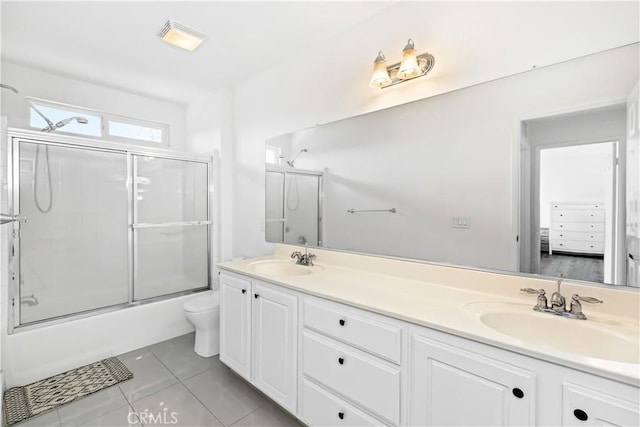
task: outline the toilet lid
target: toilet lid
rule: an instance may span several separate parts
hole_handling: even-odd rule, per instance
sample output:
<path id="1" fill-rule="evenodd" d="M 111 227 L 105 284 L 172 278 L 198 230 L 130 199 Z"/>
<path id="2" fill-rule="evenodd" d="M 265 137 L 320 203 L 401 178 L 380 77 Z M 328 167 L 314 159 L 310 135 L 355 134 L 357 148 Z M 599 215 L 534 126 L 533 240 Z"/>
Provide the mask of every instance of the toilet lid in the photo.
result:
<path id="1" fill-rule="evenodd" d="M 208 311 L 212 310 L 218 306 L 218 298 L 217 293 L 209 293 L 211 294 L 204 295 L 197 297 L 191 299 L 185 302 L 183 306 L 184 310 L 190 312 L 199 312 Z"/>

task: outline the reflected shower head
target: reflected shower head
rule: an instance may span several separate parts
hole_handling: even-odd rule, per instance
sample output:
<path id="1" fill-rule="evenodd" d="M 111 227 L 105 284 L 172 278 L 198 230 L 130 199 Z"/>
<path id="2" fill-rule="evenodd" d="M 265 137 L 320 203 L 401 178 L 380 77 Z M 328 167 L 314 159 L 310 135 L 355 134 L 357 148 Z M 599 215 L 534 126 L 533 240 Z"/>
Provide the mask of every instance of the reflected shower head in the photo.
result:
<path id="1" fill-rule="evenodd" d="M 294 167 L 294 164 L 298 157 L 304 152 L 308 152 L 309 151 L 305 148 L 303 149 L 301 149 L 298 153 L 291 161 L 287 160 L 284 156 L 280 156 L 280 158 L 285 160 L 287 164 L 291 167 Z"/>

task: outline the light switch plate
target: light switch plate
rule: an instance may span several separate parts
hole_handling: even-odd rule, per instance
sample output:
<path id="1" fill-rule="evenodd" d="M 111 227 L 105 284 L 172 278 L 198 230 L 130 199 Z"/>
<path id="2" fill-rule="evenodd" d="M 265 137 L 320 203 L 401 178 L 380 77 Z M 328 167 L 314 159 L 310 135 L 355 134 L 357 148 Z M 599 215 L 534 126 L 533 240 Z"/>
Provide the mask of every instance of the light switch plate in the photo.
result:
<path id="1" fill-rule="evenodd" d="M 470 226 L 470 218 L 468 217 L 452 217 L 451 222 L 451 226 L 454 228 L 469 228 Z"/>

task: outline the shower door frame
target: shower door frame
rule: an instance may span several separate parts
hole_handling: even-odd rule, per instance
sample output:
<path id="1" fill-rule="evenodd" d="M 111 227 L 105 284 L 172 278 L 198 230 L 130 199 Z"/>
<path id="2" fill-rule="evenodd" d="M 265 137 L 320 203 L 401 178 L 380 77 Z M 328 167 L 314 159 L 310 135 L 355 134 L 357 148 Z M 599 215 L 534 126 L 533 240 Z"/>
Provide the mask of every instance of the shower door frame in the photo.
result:
<path id="1" fill-rule="evenodd" d="M 10 249 L 7 323 L 8 334 L 25 331 L 124 309 L 131 307 L 204 291 L 212 287 L 212 257 L 213 203 L 212 192 L 214 176 L 212 156 L 180 152 L 167 149 L 133 145 L 124 143 L 98 141 L 87 138 L 19 129 L 9 128 L 7 132 L 7 169 L 9 214 L 19 219 L 20 183 L 20 143 L 28 143 L 84 150 L 122 154 L 126 155 L 126 164 L 127 172 L 125 181 L 127 197 L 127 277 L 128 301 L 123 303 L 76 312 L 24 324 L 20 324 L 20 289 L 21 275 L 20 220 L 13 221 L 10 235 L 11 245 Z M 179 225 L 184 226 L 206 226 L 207 242 L 207 282 L 206 286 L 140 300 L 134 300 L 135 264 L 135 257 L 138 251 L 135 230 L 142 227 L 134 223 L 134 209 L 136 209 L 135 190 L 137 186 L 135 180 L 134 156 L 146 156 L 160 159 L 177 160 L 207 164 L 207 219 L 203 221 L 191 221 L 159 223 L 155 226 Z"/>
<path id="2" fill-rule="evenodd" d="M 314 247 L 322 247 L 324 239 L 323 232 L 324 200 L 324 184 L 325 172 L 312 170 L 289 168 L 267 164 L 265 168 L 265 199 L 268 192 L 266 185 L 266 174 L 270 172 L 283 174 L 283 182 L 282 184 L 283 196 L 282 200 L 283 204 L 283 214 L 282 219 L 266 219 L 266 201 L 265 204 L 265 229 L 266 227 L 266 222 L 280 222 L 283 226 L 283 238 L 282 242 L 269 242 L 272 243 L 285 243 L 284 238 L 285 230 L 288 218 L 286 206 L 287 200 L 287 194 L 286 190 L 287 180 L 287 176 L 292 175 L 316 176 L 318 179 L 318 193 L 317 222 L 317 231 L 318 241 L 317 245 L 311 245 Z"/>

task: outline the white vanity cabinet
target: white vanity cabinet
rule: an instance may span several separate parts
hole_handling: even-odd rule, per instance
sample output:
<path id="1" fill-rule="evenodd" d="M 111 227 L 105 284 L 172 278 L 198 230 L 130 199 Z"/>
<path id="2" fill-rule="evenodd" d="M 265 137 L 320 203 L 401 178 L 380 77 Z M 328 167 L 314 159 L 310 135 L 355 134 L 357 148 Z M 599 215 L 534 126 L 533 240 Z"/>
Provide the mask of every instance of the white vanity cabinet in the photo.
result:
<path id="1" fill-rule="evenodd" d="M 496 426 L 516 426 L 535 425 L 535 417 L 536 375 L 532 372 L 483 355 L 425 337 L 414 334 L 412 338 L 412 353 L 410 407 L 410 424 L 422 426 L 469 426 L 473 425 Z"/>
<path id="2" fill-rule="evenodd" d="M 301 360 L 302 393 L 300 418 L 309 425 L 355 426 L 360 425 L 400 425 L 402 420 L 403 339 L 405 327 L 399 322 L 360 310 L 310 297 L 304 297 Z"/>
<path id="3" fill-rule="evenodd" d="M 534 426 L 538 425 L 575 426 L 603 425 L 640 426 L 640 391 L 637 387 L 523 354 L 418 325 L 232 273 L 222 273 L 220 282 L 221 302 L 221 360 L 309 426 L 372 426 L 376 425 L 449 426 Z"/>
<path id="4" fill-rule="evenodd" d="M 220 325 L 220 360 L 286 409 L 295 414 L 297 401 L 298 311 L 298 298 L 295 293 L 254 280 L 223 273 L 220 277 L 221 304 L 220 309 L 221 320 Z"/>
<path id="5" fill-rule="evenodd" d="M 251 354 L 251 292 L 252 286 L 251 281 L 226 274 L 220 274 L 220 360 L 244 378 L 250 380 Z"/>

